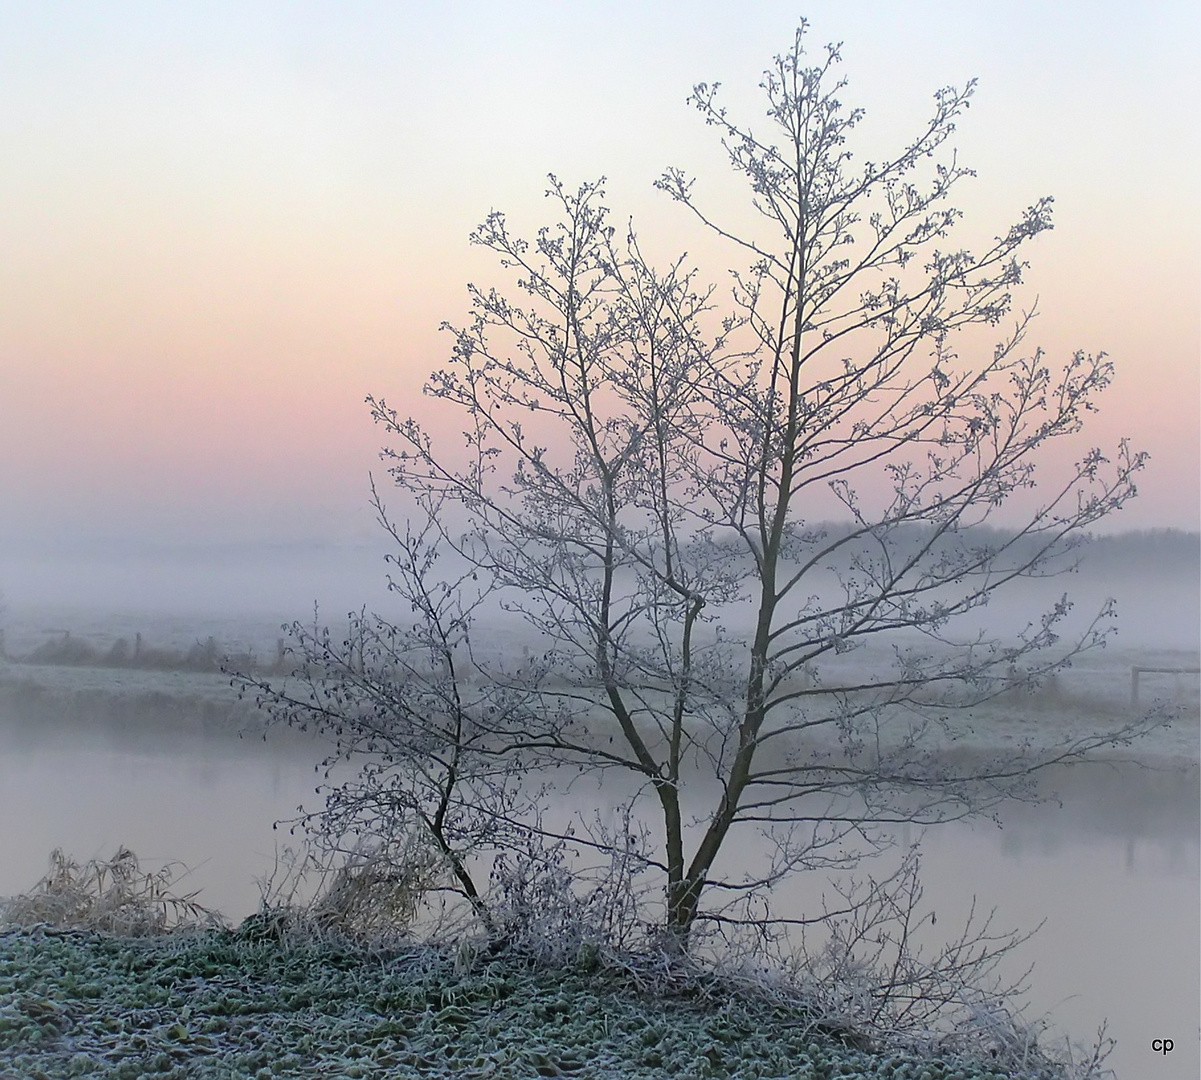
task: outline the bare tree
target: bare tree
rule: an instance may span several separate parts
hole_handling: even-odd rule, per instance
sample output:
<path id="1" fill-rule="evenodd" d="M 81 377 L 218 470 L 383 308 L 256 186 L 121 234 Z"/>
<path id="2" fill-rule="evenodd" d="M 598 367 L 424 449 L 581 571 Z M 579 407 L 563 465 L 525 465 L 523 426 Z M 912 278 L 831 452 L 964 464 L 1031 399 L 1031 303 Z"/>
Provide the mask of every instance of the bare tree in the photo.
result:
<path id="1" fill-rule="evenodd" d="M 1078 353 L 1058 365 L 1025 345 L 1033 313 L 1014 308 L 1026 243 L 1051 227 L 1051 198 L 1040 199 L 981 251 L 956 247 L 952 190 L 968 175 L 947 144 L 974 88 L 939 90 L 929 123 L 891 158 L 855 164 L 849 146 L 862 112 L 842 106 L 836 47 L 810 66 L 803 55 L 804 26 L 766 74 L 767 135 L 736 124 L 718 104 L 717 86 L 697 85 L 690 100 L 721 136 L 733 168 L 747 180 L 758 225 L 731 227 L 702 207 L 684 173 L 670 169 L 658 186 L 731 246 L 738 268 L 725 305 L 684 259 L 656 271 L 633 233 L 610 225 L 601 181 L 572 191 L 550 178 L 557 223 L 524 240 L 494 211 L 473 235 L 515 278 L 513 293 L 470 287 L 474 315 L 456 328 L 450 363 L 432 375 L 425 392 L 463 422 L 465 458 L 377 398 L 367 400 L 394 443 L 385 453 L 416 533 L 391 527 L 417 627 L 401 631 L 379 621 L 360 667 L 309 639 L 309 658 L 324 688 L 300 705 L 375 763 L 330 804 L 355 816 L 434 774 L 423 799 L 404 798 L 446 854 L 464 894 L 479 902 L 464 851 L 524 826 L 601 854 L 630 851 L 624 830 L 551 827 L 513 794 L 515 771 L 550 782 L 570 770 L 632 776 L 626 818 L 654 824 L 637 866 L 660 883 L 656 919 L 669 946 L 687 950 L 697 923 L 771 922 L 770 889 L 796 870 L 851 866 L 898 822 L 932 824 L 990 811 L 1002 799 L 1029 794 L 1038 771 L 1135 738 L 1146 722 L 1003 752 L 963 749 L 981 704 L 1041 679 L 1106 640 L 1110 610 L 1065 641 L 1066 596 L 1012 637 L 989 631 L 982 609 L 1013 584 L 1069 568 L 1074 540 L 1133 496 L 1144 454 L 1090 450 L 1052 484 L 1036 483 L 1036 464 L 1077 435 L 1113 371 L 1106 358 Z M 478 647 L 484 611 L 523 625 L 543 643 L 530 658 L 505 659 Z M 329 681 L 353 687 L 378 708 L 326 697 Z M 748 832 L 764 838 L 758 863 L 729 839 Z M 427 589 L 436 556 L 454 565 L 453 576 Z M 435 667 L 414 665 L 395 641 L 437 657 Z M 457 812 L 472 820 L 451 843 L 448 823 Z M 820 525 L 832 496 L 845 523 Z"/>
<path id="2" fill-rule="evenodd" d="M 283 684 L 264 676 L 244 675 L 234 680 L 269 708 L 273 718 L 300 730 L 314 729 L 329 737 L 334 749 L 321 765 L 327 799 L 322 811 L 299 819 L 326 848 L 377 869 L 394 858 L 399 874 L 418 872 L 407 893 L 445 890 L 464 898 L 490 931 L 496 929 L 471 869 L 472 855 L 485 849 L 512 849 L 526 833 L 514 834 L 512 822 L 531 820 L 538 793 L 524 781 L 520 756 L 509 752 L 512 740 L 498 745 L 496 734 L 529 695 L 500 683 L 467 685 L 459 666 L 471 663 L 468 629 L 473 603 L 462 594 L 465 579 L 432 581 L 431 522 L 403 533 L 385 521 L 396 543 L 392 589 L 406 601 L 416 619 L 404 628 L 365 612 L 351 613 L 341 639 L 320 623 L 291 625 L 292 651 L 302 659 Z"/>

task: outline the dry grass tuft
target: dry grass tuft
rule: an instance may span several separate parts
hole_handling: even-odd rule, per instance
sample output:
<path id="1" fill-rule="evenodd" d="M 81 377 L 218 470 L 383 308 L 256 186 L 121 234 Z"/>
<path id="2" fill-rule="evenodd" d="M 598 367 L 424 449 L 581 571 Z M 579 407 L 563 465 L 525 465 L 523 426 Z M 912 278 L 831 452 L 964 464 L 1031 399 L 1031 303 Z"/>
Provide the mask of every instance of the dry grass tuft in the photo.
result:
<path id="1" fill-rule="evenodd" d="M 370 936 L 409 929 L 428 893 L 437 887 L 442 862 L 430 846 L 408 836 L 406 841 L 390 847 L 365 847 L 348 854 L 342 864 L 333 871 L 310 907 L 309 914 L 320 925 L 355 936 Z"/>
<path id="2" fill-rule="evenodd" d="M 362 942 L 389 939 L 409 935 L 430 894 L 438 890 L 444 873 L 443 859 L 424 836 L 410 831 L 388 843 L 363 841 L 351 850 L 337 848 L 324 850 L 313 844 L 303 851 L 286 850 L 277 860 L 276 872 L 261 883 L 260 911 L 243 922 L 238 932 L 244 936 L 276 939 L 332 936 Z"/>
<path id="3" fill-rule="evenodd" d="M 199 890 L 179 896 L 170 889 L 175 880 L 189 871 L 176 862 L 152 872 L 142 870 L 136 854 L 122 846 L 110 860 L 92 859 L 82 865 L 58 848 L 51 853 L 49 872 L 27 893 L 0 900 L 0 924 L 23 926 L 43 924 L 130 936 L 152 936 L 180 930 L 210 928 L 222 925 L 221 915 L 196 902 Z"/>

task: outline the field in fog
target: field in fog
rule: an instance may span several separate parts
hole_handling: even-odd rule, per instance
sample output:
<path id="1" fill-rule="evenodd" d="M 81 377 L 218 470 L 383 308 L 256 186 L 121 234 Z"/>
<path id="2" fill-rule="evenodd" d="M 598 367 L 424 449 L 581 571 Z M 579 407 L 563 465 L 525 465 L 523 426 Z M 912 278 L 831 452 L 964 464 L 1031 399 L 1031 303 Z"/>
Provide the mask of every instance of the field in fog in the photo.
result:
<path id="1" fill-rule="evenodd" d="M 20 712 L 85 718 L 97 712 L 129 719 L 147 711 L 227 725 L 248 722 L 246 711 L 230 708 L 232 695 L 221 667 L 275 671 L 285 637 L 281 624 L 296 619 L 311 622 L 316 601 L 321 621 L 336 629 L 346 612 L 363 606 L 400 621 L 406 614 L 387 591 L 382 543 L 339 546 L 279 545 L 266 547 L 93 552 L 81 559 L 0 555 L 1 582 L 12 581 L 1 628 L 8 662 L 0 661 L 1 698 Z M 1117 631 L 1104 650 L 1091 651 L 1035 695 L 1013 695 L 974 713 L 968 743 L 1007 743 L 1053 727 L 1060 735 L 1131 715 L 1133 668 L 1184 669 L 1179 674 L 1145 673 L 1138 677 L 1138 700 L 1144 706 L 1159 699 L 1196 709 L 1199 695 L 1196 669 L 1201 655 L 1201 542 L 1195 534 L 1164 532 L 1118 536 L 1096 541 L 1086 550 L 1080 571 L 1017 584 L 1001 593 L 979 614 L 980 627 L 1003 638 L 1015 634 L 1066 592 L 1074 605 L 1063 631 L 1064 641 L 1084 629 L 1109 598 L 1117 599 Z M 475 634 L 485 658 L 498 663 L 547 646 L 519 620 L 484 610 Z M 1196 724 L 1160 734 L 1144 753 L 1196 758 Z M 887 650 L 859 649 L 836 663 L 868 674 L 888 661 Z M 717 609 L 717 619 L 731 638 L 750 632 L 750 607 Z M 504 654 L 490 643 L 504 641 Z"/>
<path id="2" fill-rule="evenodd" d="M 1082 736 L 1094 730 L 1114 728 L 1157 702 L 1182 707 L 1186 717 L 1156 732 L 1122 754 L 1151 759 L 1199 760 L 1198 722 L 1198 653 L 1182 650 L 1113 647 L 1082 658 L 1035 693 L 1014 692 L 951 720 L 959 752 Z M 0 708 L 9 722 L 63 732 L 81 725 L 104 724 L 131 747 L 192 733 L 261 731 L 264 719 L 249 702 L 239 701 L 228 676 L 219 671 L 181 670 L 11 661 L 0 666 Z M 843 667 L 848 675 L 872 672 L 874 661 L 887 664 L 887 654 L 864 650 Z M 266 658 L 260 670 L 274 671 L 274 644 L 255 653 Z M 1133 669 L 1139 668 L 1137 705 L 1132 701 Z M 497 663 L 521 657 L 518 651 L 507 657 L 495 653 Z M 97 633 L 93 639 L 102 642 L 107 635 Z"/>

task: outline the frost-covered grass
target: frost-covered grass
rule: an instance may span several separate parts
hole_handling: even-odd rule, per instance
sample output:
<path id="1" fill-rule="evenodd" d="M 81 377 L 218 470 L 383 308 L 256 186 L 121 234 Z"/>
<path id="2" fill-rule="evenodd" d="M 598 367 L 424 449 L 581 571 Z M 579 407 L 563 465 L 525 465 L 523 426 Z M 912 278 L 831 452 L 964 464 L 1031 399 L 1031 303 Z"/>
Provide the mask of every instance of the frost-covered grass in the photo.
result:
<path id="1" fill-rule="evenodd" d="M 867 1077 L 883 1080 L 988 1080 L 1041 1074 L 999 1072 L 986 1065 L 870 1053 L 819 1029 L 802 1009 L 696 980 L 651 989 L 585 956 L 568 968 L 542 967 L 511 955 L 471 957 L 426 945 L 367 949 L 318 938 L 282 941 L 262 935 L 262 924 L 250 919 L 242 928 L 136 939 L 39 926 L 0 932 L 0 1077 L 213 1077 L 527 1078 L 541 1076 L 594 1077 L 787 1077 L 802 1080 Z"/>

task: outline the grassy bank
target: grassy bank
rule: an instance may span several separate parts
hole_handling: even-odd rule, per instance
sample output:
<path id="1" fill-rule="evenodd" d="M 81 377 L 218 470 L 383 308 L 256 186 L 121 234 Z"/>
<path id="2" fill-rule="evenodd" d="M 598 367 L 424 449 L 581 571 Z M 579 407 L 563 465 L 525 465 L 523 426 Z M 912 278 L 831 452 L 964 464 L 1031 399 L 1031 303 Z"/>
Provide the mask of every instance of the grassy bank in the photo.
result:
<path id="1" fill-rule="evenodd" d="M 39 927 L 0 931 L 0 1076 L 5 1080 L 69 1077 L 142 1078 L 345 1077 L 381 1078 L 682 1077 L 920 1080 L 992 1080 L 1039 1077 L 1040 1072 L 998 1072 L 985 1065 L 871 1053 L 817 1028 L 804 1011 L 699 980 L 641 986 L 627 974 L 581 962 L 566 970 L 540 967 L 511 956 L 467 958 L 427 946 L 367 950 L 319 940 L 282 943 L 255 932 L 253 919 L 241 928 L 136 939 Z"/>

